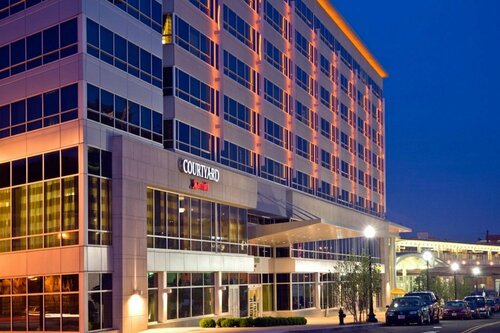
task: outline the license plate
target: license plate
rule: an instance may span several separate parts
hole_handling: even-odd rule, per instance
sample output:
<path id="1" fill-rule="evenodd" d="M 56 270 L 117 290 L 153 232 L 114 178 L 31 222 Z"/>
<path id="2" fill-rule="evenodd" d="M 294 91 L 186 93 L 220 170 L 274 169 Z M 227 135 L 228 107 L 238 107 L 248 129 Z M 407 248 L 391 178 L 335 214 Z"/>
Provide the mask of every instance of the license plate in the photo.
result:
<path id="1" fill-rule="evenodd" d="M 405 319 L 405 315 L 398 315 L 398 319 Z"/>
<path id="2" fill-rule="evenodd" d="M 457 313 L 452 313 L 452 316 L 457 316 Z"/>

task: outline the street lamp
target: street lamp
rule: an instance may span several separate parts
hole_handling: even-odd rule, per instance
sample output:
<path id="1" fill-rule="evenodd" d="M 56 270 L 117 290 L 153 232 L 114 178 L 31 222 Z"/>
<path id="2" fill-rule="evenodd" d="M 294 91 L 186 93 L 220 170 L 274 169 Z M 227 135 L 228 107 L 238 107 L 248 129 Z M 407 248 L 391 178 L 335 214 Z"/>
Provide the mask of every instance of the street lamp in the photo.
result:
<path id="1" fill-rule="evenodd" d="M 364 230 L 364 235 L 366 239 L 367 237 L 368 243 L 369 265 L 369 312 L 367 322 L 374 323 L 378 322 L 378 321 L 374 313 L 373 306 L 373 288 L 372 283 L 373 285 L 372 278 L 372 257 L 370 244 L 369 240 L 375 236 L 375 229 L 371 226 L 367 226 Z"/>
<path id="2" fill-rule="evenodd" d="M 472 270 L 472 274 L 474 275 L 475 279 L 475 293 L 477 296 L 478 292 L 478 276 L 481 272 L 479 267 L 474 267 Z"/>
<path id="3" fill-rule="evenodd" d="M 427 291 L 430 291 L 430 286 L 429 269 L 429 263 L 430 261 L 433 257 L 432 253 L 429 251 L 424 251 L 422 255 L 423 259 L 426 261 L 427 269 L 427 280 L 426 278 Z"/>
<path id="4" fill-rule="evenodd" d="M 454 290 L 455 300 L 458 299 L 457 294 L 457 289 L 456 272 L 457 272 L 459 268 L 459 264 L 456 262 L 455 262 L 451 264 L 451 270 L 453 271 L 454 281 Z"/>

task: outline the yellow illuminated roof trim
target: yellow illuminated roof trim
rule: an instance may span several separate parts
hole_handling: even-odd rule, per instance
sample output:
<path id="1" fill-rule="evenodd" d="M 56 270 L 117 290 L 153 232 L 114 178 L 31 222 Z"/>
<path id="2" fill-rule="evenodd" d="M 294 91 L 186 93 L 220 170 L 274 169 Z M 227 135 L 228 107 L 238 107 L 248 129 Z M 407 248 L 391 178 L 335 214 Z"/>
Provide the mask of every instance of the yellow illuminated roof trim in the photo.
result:
<path id="1" fill-rule="evenodd" d="M 316 0 L 319 4 L 326 12 L 340 29 L 357 49 L 361 54 L 379 75 L 383 78 L 387 78 L 388 74 L 385 70 L 381 65 L 370 52 L 353 30 L 348 24 L 337 10 L 333 6 L 330 2 L 332 0 Z"/>

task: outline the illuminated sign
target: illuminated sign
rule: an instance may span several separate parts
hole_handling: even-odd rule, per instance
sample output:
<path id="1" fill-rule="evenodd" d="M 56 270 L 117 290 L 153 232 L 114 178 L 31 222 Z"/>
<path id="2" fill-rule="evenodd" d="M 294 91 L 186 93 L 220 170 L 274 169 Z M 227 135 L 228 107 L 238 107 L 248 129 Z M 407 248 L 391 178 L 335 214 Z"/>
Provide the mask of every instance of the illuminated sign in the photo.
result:
<path id="1" fill-rule="evenodd" d="M 215 182 L 219 182 L 220 178 L 220 171 L 216 168 L 211 167 L 203 164 L 186 159 L 179 158 L 179 168 L 181 172 Z"/>
<path id="2" fill-rule="evenodd" d="M 197 180 L 193 179 L 191 179 L 191 183 L 190 188 L 194 190 L 208 191 L 209 189 L 209 184 L 206 182 L 201 182 Z"/>

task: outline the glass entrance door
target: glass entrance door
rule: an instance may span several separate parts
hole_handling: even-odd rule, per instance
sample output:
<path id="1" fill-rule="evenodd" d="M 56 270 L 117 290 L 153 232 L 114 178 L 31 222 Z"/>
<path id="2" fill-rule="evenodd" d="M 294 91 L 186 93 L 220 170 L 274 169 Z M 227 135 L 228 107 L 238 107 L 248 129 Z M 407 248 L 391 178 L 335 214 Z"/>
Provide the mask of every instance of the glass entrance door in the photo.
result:
<path id="1" fill-rule="evenodd" d="M 248 291 L 248 316 L 254 318 L 261 316 L 262 302 L 262 287 L 259 285 L 250 285 Z"/>

